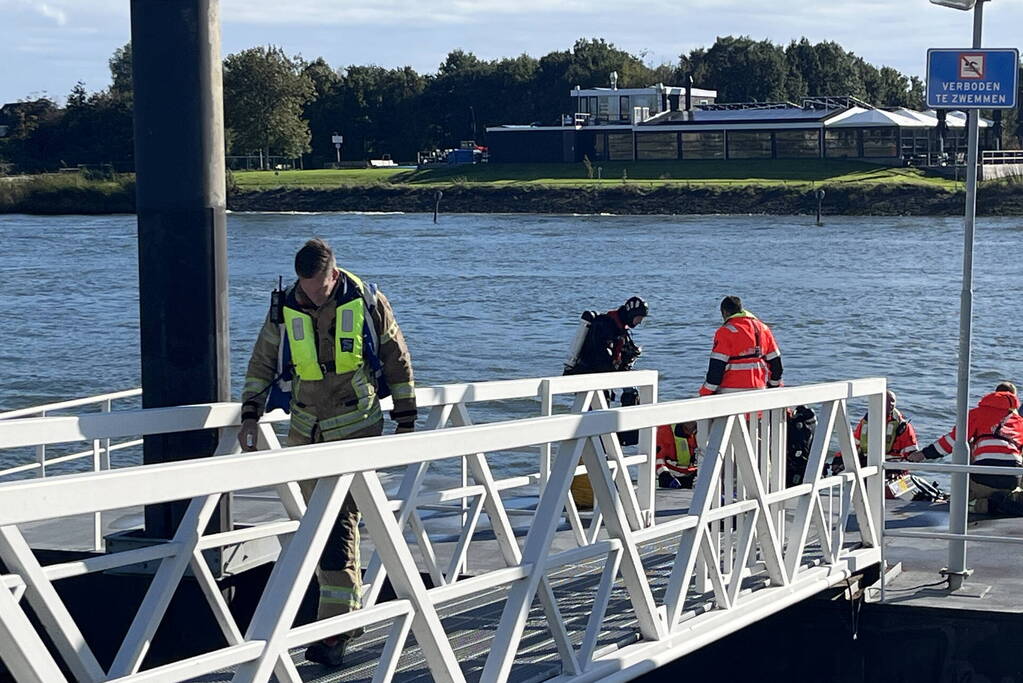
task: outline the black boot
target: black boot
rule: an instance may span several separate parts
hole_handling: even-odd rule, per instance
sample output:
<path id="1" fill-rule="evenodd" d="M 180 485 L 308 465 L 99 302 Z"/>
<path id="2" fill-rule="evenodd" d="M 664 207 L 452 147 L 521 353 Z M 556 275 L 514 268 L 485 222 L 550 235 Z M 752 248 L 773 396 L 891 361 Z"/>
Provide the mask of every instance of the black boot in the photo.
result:
<path id="1" fill-rule="evenodd" d="M 305 651 L 305 657 L 308 661 L 332 668 L 338 668 L 342 666 L 347 645 L 351 638 L 346 635 L 342 635 L 322 640 L 311 645 Z"/>

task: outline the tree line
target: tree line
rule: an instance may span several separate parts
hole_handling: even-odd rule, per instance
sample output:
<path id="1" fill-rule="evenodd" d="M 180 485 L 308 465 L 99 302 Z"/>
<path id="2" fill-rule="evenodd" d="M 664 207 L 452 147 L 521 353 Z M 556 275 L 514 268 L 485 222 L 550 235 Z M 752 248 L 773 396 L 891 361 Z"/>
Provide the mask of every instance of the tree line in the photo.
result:
<path id="1" fill-rule="evenodd" d="M 618 87 L 644 87 L 658 82 L 682 86 L 691 76 L 696 87 L 718 90 L 720 102 L 787 101 L 798 103 L 806 96 L 851 95 L 877 106 L 924 108 L 924 83 L 889 66 L 876 67 L 834 42 L 812 43 L 804 38 L 784 46 L 743 36 L 719 37 L 712 46 L 681 55 L 677 63 L 655 65 L 602 39 L 580 39 L 570 48 L 536 58 L 528 55 L 488 60 L 459 49 L 449 53 L 434 74 L 421 74 L 407 66 L 396 69 L 364 64 L 335 69 L 322 58 L 308 60 L 273 46 L 251 48 L 225 57 L 223 70 L 227 154 L 302 157 L 306 167 L 321 167 L 335 160 L 332 133 L 343 134 L 345 159 L 393 158 L 412 161 L 420 150 L 457 146 L 459 141 L 473 139 L 485 145 L 485 127 L 507 123 L 557 123 L 570 106 L 568 91 L 575 87 L 607 86 L 611 71 L 619 73 Z M 8 137 L 0 139 L 0 158 L 21 171 L 41 171 L 82 164 L 112 164 L 116 170 L 132 170 L 132 117 L 131 44 L 118 49 L 109 61 L 113 83 L 102 91 L 89 93 L 81 82 L 75 86 L 63 107 L 46 98 L 6 105 L 0 112 L 0 124 L 9 125 Z M 1005 138 L 1015 148 L 1023 131 L 1014 112 L 1006 118 Z"/>

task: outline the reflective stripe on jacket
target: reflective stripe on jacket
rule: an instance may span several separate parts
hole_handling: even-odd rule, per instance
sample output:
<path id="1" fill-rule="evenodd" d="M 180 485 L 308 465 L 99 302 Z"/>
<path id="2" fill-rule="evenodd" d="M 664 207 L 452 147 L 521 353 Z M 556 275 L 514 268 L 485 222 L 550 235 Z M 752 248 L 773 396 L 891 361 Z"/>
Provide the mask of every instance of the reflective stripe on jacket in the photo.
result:
<path id="1" fill-rule="evenodd" d="M 970 448 L 971 462 L 1015 466 L 1023 465 L 1021 450 L 1023 446 L 1023 418 L 1017 412 L 1020 404 L 1018 397 L 1010 392 L 992 392 L 982 398 L 978 406 L 969 411 L 967 441 Z M 949 433 L 943 436 L 931 445 L 939 456 L 945 456 L 952 453 L 957 432 L 954 427 Z"/>
<path id="2" fill-rule="evenodd" d="M 662 425 L 657 428 L 656 439 L 656 475 L 666 471 L 674 475 L 693 474 L 696 470 L 697 441 L 695 435 L 689 436 L 680 436 L 675 433 L 675 425 Z"/>
<path id="3" fill-rule="evenodd" d="M 328 370 L 320 380 L 303 380 L 301 374 L 293 379 L 291 403 L 292 427 L 307 437 L 318 427 L 327 440 L 341 438 L 364 429 L 381 419 L 377 385 L 383 380 L 389 387 L 395 404 L 390 416 L 398 423 L 414 422 L 416 415 L 414 380 L 410 354 L 389 302 L 382 292 L 375 292 L 375 304 L 363 315 L 368 331 L 378 342 L 376 353 L 379 371 L 360 358 L 354 370 L 340 371 L 336 361 L 340 335 L 336 331 L 339 304 L 356 300 L 351 294 L 358 279 L 343 272 L 336 287 L 353 289 L 347 293 L 333 296 L 321 306 L 314 306 L 295 283 L 289 290 L 288 301 L 294 304 L 295 310 L 310 318 L 315 332 L 315 358 L 319 368 Z M 278 366 L 284 350 L 292 346 L 283 340 L 287 333 L 267 316 L 258 337 L 248 366 L 242 400 L 246 410 L 261 415 L 265 407 L 261 394 L 278 374 Z M 359 328 L 353 316 L 352 333 Z"/>
<path id="4" fill-rule="evenodd" d="M 912 425 L 897 409 L 893 409 L 892 414 L 888 416 L 885 435 L 885 455 L 889 458 L 903 458 L 918 450 L 917 436 Z M 858 443 L 861 456 L 865 456 L 867 451 L 868 432 L 867 428 L 868 420 L 865 415 L 855 427 L 853 434 L 854 438 Z"/>
<path id="5" fill-rule="evenodd" d="M 747 311 L 743 310 L 729 317 L 716 333 L 705 382 L 698 392 L 703 395 L 781 386 L 783 370 L 780 351 L 769 327 Z"/>

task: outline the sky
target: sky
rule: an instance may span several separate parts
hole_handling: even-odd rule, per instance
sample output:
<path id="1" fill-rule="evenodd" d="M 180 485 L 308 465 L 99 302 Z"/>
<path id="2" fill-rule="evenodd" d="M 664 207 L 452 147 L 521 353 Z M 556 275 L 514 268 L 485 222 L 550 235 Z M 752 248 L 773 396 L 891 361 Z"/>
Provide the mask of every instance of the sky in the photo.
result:
<path id="1" fill-rule="evenodd" d="M 362 0 L 221 0 L 222 54 L 271 43 L 310 59 L 321 56 L 336 68 L 351 64 L 375 64 L 387 67 L 410 65 L 422 73 L 433 73 L 449 51 L 460 48 L 488 59 L 526 53 L 535 56 L 569 48 L 578 38 L 601 37 L 655 64 L 677 61 L 678 54 L 712 44 L 719 35 L 747 35 L 784 44 L 805 35 L 812 41 L 833 40 L 877 65 L 890 65 L 909 75 L 923 76 L 926 48 L 970 46 L 972 25 L 969 13 L 932 5 L 924 0 Z M 129 0 L 0 0 L 0 103 L 47 94 L 61 102 L 77 81 L 83 81 L 90 92 L 109 85 L 108 58 L 130 38 Z M 985 47 L 1020 47 L 1023 23 L 1023 0 L 993 0 L 985 4 Z"/>

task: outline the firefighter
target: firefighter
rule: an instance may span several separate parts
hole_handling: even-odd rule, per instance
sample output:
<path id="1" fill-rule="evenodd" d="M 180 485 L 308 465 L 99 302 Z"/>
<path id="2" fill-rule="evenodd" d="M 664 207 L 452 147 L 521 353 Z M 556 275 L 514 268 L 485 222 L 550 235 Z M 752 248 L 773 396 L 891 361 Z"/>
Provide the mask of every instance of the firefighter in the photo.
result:
<path id="1" fill-rule="evenodd" d="M 577 336 L 565 365 L 564 375 L 569 375 L 630 370 L 643 350 L 634 343 L 631 333 L 649 314 L 648 304 L 641 298 L 634 295 L 618 308 L 599 315 L 594 310 L 583 313 Z"/>
<path id="2" fill-rule="evenodd" d="M 769 327 L 744 308 L 738 296 L 726 296 L 719 306 L 724 323 L 715 333 L 712 351 L 705 381 L 699 391 L 701 396 L 739 391 L 778 387 L 782 385 L 782 364 L 780 350 Z"/>
<path id="3" fill-rule="evenodd" d="M 897 398 L 894 392 L 888 390 L 886 397 L 886 408 L 885 455 L 886 459 L 905 460 L 912 454 L 919 450 L 916 432 L 909 420 L 896 408 Z M 866 458 L 868 437 L 867 432 L 868 416 L 864 415 L 854 429 L 853 436 L 858 445 L 861 459 Z"/>
<path id="4" fill-rule="evenodd" d="M 584 311 L 564 367 L 564 375 L 626 371 L 630 371 L 643 350 L 634 342 L 631 333 L 649 315 L 649 307 L 641 297 L 632 296 L 616 309 L 600 314 L 593 311 Z M 581 508 L 593 508 L 593 493 L 587 475 L 577 475 L 573 480 L 572 491 L 575 502 Z M 634 388 L 627 388 L 622 391 L 621 402 L 623 406 L 638 404 L 638 391 Z M 620 444 L 625 446 L 638 444 L 638 430 L 619 433 Z M 604 391 L 609 404 L 615 397 L 612 391 Z"/>
<path id="5" fill-rule="evenodd" d="M 967 423 L 967 443 L 969 447 L 971 463 L 977 465 L 1019 467 L 1023 465 L 1023 420 L 1018 411 L 1020 403 L 1015 386 L 1009 382 L 1003 382 L 996 386 L 995 391 L 984 396 L 976 407 L 969 411 Z M 972 474 L 970 480 L 969 492 L 976 512 L 1023 516 L 1023 491 L 1020 487 L 1020 478 L 1013 474 L 1002 475 Z M 913 461 L 941 458 L 952 453 L 957 433 L 953 430 L 911 457 Z"/>
<path id="6" fill-rule="evenodd" d="M 659 487 L 672 489 L 691 488 L 697 472 L 698 457 L 697 434 L 697 422 L 688 422 L 671 425 L 658 426 L 656 434 L 656 471 Z"/>
<path id="7" fill-rule="evenodd" d="M 337 267 L 332 249 L 320 238 L 308 241 L 295 255 L 295 271 L 299 279 L 274 299 L 274 305 L 260 331 L 246 373 L 239 439 L 244 450 L 255 450 L 258 420 L 267 406 L 263 394 L 291 390 L 289 404 L 291 416 L 288 445 L 300 445 L 381 435 L 384 423 L 379 399 L 391 394 L 394 406 L 389 416 L 397 424 L 396 433 L 413 432 L 417 414 L 411 357 L 387 298 L 372 285 Z M 317 575 L 320 587 L 318 619 L 324 619 L 359 609 L 361 597 L 361 569 L 359 557 L 359 513 L 350 494 L 345 499 L 318 566 Z M 351 634 L 344 634 L 312 644 L 306 651 L 306 659 L 329 667 L 340 667 Z M 302 493 L 309 499 L 316 481 L 301 482 Z"/>

